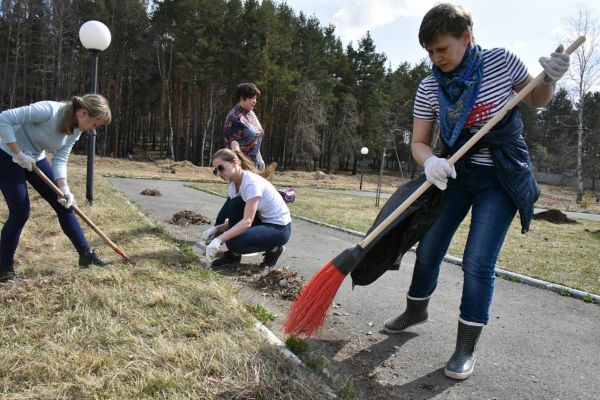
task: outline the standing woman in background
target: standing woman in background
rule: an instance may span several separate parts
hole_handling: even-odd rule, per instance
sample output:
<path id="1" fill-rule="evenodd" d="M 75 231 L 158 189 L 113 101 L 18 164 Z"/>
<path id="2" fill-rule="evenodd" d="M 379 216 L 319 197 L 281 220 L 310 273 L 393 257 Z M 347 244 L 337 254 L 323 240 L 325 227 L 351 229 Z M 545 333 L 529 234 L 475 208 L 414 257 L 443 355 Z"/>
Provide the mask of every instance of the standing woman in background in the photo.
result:
<path id="1" fill-rule="evenodd" d="M 8 207 L 9 215 L 1 231 L 0 244 L 0 282 L 14 281 L 22 279 L 14 272 L 14 255 L 20 239 L 21 233 L 30 215 L 30 204 L 26 181 L 47 201 L 57 214 L 62 229 L 71 241 L 79 254 L 79 267 L 87 267 L 92 265 L 103 266 L 108 265 L 97 256 L 88 243 L 71 207 L 74 203 L 74 197 L 69 188 L 67 181 L 67 161 L 72 148 L 82 132 L 93 131 L 96 127 L 111 123 L 111 113 L 107 100 L 99 94 L 88 94 L 81 97 L 75 96 L 68 102 L 42 101 L 23 107 L 6 110 L 0 114 L 0 189 Z M 32 171 L 35 164 L 48 178 L 55 182 L 64 194 L 64 198 L 58 198 L 47 184 Z M 52 165 L 46 158 L 45 150 L 53 151 Z"/>
<path id="2" fill-rule="evenodd" d="M 419 242 L 414 270 L 403 313 L 384 322 L 384 329 L 389 333 L 399 333 L 428 319 L 428 304 L 438 283 L 440 265 L 456 230 L 471 210 L 471 218 L 468 237 L 463 256 L 463 283 L 455 351 L 445 366 L 445 375 L 455 379 L 466 379 L 472 374 L 475 363 L 475 347 L 483 328 L 488 322 L 494 287 L 494 273 L 497 259 L 509 227 L 518 209 L 523 233 L 527 232 L 540 190 L 533 176 L 528 149 L 523 136 L 523 124 L 518 108 L 514 108 L 464 156 L 453 166 L 446 161 L 491 118 L 533 79 L 520 59 L 508 50 L 500 48 L 483 49 L 474 43 L 472 15 L 462 7 L 447 3 L 435 5 L 424 17 L 419 30 L 419 43 L 426 49 L 433 64 L 432 74 L 421 81 L 415 97 L 412 151 L 414 159 L 424 167 L 427 180 L 446 193 L 440 215 Z M 540 60 L 547 79 L 524 98 L 529 107 L 545 106 L 553 96 L 556 83 L 568 70 L 569 55 L 558 51 Z M 433 154 L 431 142 L 435 119 L 439 121 L 443 150 L 439 157 Z"/>
<path id="3" fill-rule="evenodd" d="M 261 93 L 255 84 L 251 83 L 243 83 L 238 85 L 235 93 L 235 97 L 239 103 L 229 111 L 226 117 L 224 127 L 224 137 L 225 145 L 235 152 L 240 151 L 250 159 L 251 159 L 257 169 L 261 171 L 265 169 L 265 163 L 261 154 L 260 149 L 264 136 L 264 131 L 256 115 L 253 110 L 256 105 L 257 98 Z"/>

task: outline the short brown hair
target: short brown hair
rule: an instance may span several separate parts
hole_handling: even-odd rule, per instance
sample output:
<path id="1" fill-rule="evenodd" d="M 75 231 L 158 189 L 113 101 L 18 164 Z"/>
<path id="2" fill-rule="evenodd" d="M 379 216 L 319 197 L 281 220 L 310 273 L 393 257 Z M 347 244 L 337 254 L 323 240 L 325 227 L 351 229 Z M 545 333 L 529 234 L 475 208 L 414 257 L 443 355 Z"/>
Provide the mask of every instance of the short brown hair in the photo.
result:
<path id="1" fill-rule="evenodd" d="M 473 25 L 471 14 L 469 11 L 460 6 L 449 3 L 439 3 L 429 10 L 424 17 L 421 23 L 419 31 L 419 42 L 424 49 L 427 44 L 436 39 L 437 35 L 443 35 L 448 34 L 458 38 L 467 31 L 472 31 Z"/>
<path id="2" fill-rule="evenodd" d="M 237 86 L 235 93 L 235 98 L 239 100 L 244 99 L 255 97 L 260 95 L 261 93 L 260 91 L 254 83 L 242 83 Z"/>

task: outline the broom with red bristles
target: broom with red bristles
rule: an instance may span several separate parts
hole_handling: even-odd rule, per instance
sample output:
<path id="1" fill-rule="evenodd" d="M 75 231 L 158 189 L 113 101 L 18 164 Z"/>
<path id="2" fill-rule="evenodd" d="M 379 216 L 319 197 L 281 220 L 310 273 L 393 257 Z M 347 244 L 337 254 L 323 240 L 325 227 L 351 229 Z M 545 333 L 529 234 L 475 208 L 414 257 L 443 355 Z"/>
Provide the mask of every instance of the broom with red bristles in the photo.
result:
<path id="1" fill-rule="evenodd" d="M 328 310 L 341 284 L 345 278 L 359 263 L 369 248 L 391 224 L 423 194 L 431 187 L 430 181 L 426 181 L 413 192 L 413 193 L 376 227 L 356 246 L 345 250 L 321 268 L 304 287 L 299 296 L 292 305 L 283 327 L 286 333 L 299 336 L 310 336 L 323 325 Z M 545 79 L 546 75 L 543 71 L 516 95 L 447 161 L 452 165 L 467 152 L 538 85 Z M 586 40 L 582 35 L 565 50 L 566 54 L 571 54 Z"/>

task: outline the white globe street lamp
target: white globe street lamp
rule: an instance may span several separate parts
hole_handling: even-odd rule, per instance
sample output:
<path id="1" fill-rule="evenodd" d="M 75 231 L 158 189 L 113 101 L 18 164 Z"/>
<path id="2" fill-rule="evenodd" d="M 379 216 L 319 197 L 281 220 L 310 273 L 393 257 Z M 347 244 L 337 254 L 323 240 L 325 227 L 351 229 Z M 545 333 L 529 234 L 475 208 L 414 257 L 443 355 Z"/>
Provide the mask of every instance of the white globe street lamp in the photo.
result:
<path id="1" fill-rule="evenodd" d="M 364 166 L 364 156 L 368 154 L 368 150 L 369 151 L 367 147 L 362 147 L 360 150 L 360 152 L 362 156 L 360 161 L 361 163 L 361 170 L 360 183 L 359 190 L 362 191 L 363 178 Z"/>
<path id="2" fill-rule="evenodd" d="M 107 26 L 101 22 L 92 20 L 86 22 L 80 27 L 79 34 L 80 40 L 82 44 L 86 49 L 91 50 L 103 51 L 107 49 L 111 42 L 111 33 Z"/>
<path id="3" fill-rule="evenodd" d="M 92 56 L 91 83 L 91 93 L 96 93 L 97 89 L 97 77 L 99 53 L 107 49 L 111 42 L 111 33 L 107 26 L 99 21 L 92 20 L 86 22 L 80 27 L 79 36 L 82 45 L 91 52 Z M 94 161 L 96 140 L 96 131 L 88 132 L 89 140 L 87 164 L 86 198 L 91 204 L 93 201 Z"/>

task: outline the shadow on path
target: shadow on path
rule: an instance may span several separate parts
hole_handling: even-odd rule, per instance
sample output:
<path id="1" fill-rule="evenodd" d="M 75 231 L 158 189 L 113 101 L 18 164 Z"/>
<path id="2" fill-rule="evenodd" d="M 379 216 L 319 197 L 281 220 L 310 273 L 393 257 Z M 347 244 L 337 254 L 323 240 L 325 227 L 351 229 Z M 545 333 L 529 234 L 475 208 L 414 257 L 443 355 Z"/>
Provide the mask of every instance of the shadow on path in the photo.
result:
<path id="1" fill-rule="evenodd" d="M 389 335 L 383 340 L 375 342 L 369 346 L 354 353 L 351 349 L 360 345 L 347 340 L 308 339 L 312 353 L 325 357 L 331 362 L 333 373 L 351 377 L 354 383 L 353 390 L 358 398 L 379 400 L 388 399 L 428 399 L 433 398 L 445 392 L 457 383 L 444 375 L 443 367 L 431 371 L 422 376 L 400 385 L 395 385 L 390 382 L 402 377 L 402 371 L 398 372 L 393 359 L 408 341 L 419 336 L 416 332 L 407 332 L 397 335 Z"/>

